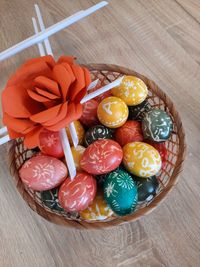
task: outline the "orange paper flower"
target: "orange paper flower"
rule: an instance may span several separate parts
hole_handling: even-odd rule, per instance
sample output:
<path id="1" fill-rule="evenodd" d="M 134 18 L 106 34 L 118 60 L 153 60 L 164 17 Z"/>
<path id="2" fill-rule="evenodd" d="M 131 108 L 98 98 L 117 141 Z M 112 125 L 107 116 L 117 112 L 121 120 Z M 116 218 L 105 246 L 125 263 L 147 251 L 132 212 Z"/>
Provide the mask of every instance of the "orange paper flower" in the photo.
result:
<path id="1" fill-rule="evenodd" d="M 56 63 L 52 56 L 43 56 L 45 57 L 36 58 L 29 60 L 19 68 L 13 76 L 9 80 L 2 94 L 3 122 L 7 127 L 10 138 L 14 139 L 20 137 L 24 137 L 24 143 L 27 148 L 33 148 L 38 146 L 38 140 L 39 134 L 43 128 L 53 131 L 58 131 L 62 128 L 67 126 L 71 122 L 80 118 L 82 114 L 82 107 L 79 101 L 85 96 L 87 87 L 91 82 L 90 74 L 87 69 L 74 63 L 74 57 L 62 56 Z"/>

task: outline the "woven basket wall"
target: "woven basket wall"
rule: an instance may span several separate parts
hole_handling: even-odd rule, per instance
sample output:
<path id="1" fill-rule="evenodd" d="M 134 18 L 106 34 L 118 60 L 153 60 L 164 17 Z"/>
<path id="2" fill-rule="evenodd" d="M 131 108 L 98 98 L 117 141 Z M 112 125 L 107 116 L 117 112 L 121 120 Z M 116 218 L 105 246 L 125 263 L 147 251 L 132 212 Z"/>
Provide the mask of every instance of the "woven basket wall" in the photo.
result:
<path id="1" fill-rule="evenodd" d="M 18 175 L 18 171 L 25 161 L 33 155 L 35 151 L 24 149 L 23 142 L 21 139 L 14 141 L 12 141 L 10 151 L 10 160 L 11 172 L 16 183 L 16 187 L 24 199 L 30 207 L 33 210 L 46 219 L 54 223 L 77 228 L 99 228 L 117 225 L 129 221 L 133 221 L 146 214 L 147 214 L 157 207 L 160 202 L 164 200 L 166 196 L 177 182 L 178 176 L 182 169 L 182 165 L 184 160 L 186 147 L 185 142 L 185 134 L 180 117 L 174 105 L 167 95 L 160 89 L 158 87 L 155 83 L 144 76 L 139 74 L 132 70 L 114 65 L 96 64 L 92 64 L 85 66 L 90 69 L 92 76 L 92 80 L 99 78 L 102 86 L 113 81 L 123 75 L 133 75 L 138 77 L 143 80 L 148 87 L 149 91 L 148 97 L 148 101 L 151 106 L 164 110 L 170 114 L 173 120 L 174 126 L 173 132 L 170 138 L 166 143 L 166 147 L 168 151 L 168 159 L 165 166 L 157 177 L 159 182 L 159 186 L 156 197 L 150 202 L 144 202 L 138 205 L 135 212 L 130 215 L 122 217 L 112 217 L 107 221 L 100 222 L 100 221 L 87 222 L 79 218 L 77 213 L 72 214 L 65 212 L 52 211 L 42 203 L 39 192 L 35 192 L 25 187 Z"/>

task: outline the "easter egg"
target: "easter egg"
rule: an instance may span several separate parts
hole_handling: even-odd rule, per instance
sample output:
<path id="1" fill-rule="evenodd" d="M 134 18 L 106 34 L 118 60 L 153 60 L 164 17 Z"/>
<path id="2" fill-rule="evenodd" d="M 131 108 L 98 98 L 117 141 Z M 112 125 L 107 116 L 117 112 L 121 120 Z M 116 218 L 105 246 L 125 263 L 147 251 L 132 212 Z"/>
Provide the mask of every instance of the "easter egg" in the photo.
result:
<path id="1" fill-rule="evenodd" d="M 66 178 L 68 173 L 65 164 L 61 161 L 53 157 L 42 155 L 38 155 L 36 156 L 31 158 L 25 162 L 19 171 L 19 175 L 23 182 L 25 184 L 32 189 L 38 191 L 43 191 L 51 189 L 56 187 L 62 183 Z"/>
<path id="2" fill-rule="evenodd" d="M 94 199 L 96 194 L 96 181 L 94 177 L 84 172 L 79 172 L 72 181 L 70 178 L 67 178 L 61 186 L 59 190 L 58 199 L 59 197 L 59 202 L 62 208 L 69 212 L 85 210 Z"/>
<path id="3" fill-rule="evenodd" d="M 140 122 L 136 121 L 127 121 L 125 124 L 118 128 L 117 129 L 115 133 L 115 140 L 122 146 L 126 145 L 128 143 L 136 141 L 143 141 L 143 136 Z"/>
<path id="4" fill-rule="evenodd" d="M 85 150 L 85 147 L 79 145 L 76 147 L 71 147 L 71 150 L 73 157 L 76 169 L 79 171 L 81 170 L 80 161 L 82 157 Z"/>
<path id="5" fill-rule="evenodd" d="M 148 92 L 147 86 L 146 85 L 142 80 L 137 77 L 133 76 L 124 76 L 124 77 L 120 85 L 112 89 L 111 91 L 113 95 L 120 98 L 129 106 L 137 105 L 143 102 L 147 96 Z"/>
<path id="6" fill-rule="evenodd" d="M 39 147 L 42 153 L 44 154 L 58 158 L 60 158 L 64 156 L 64 154 L 62 146 L 60 139 L 59 132 L 55 132 L 44 129 L 39 135 Z"/>
<path id="7" fill-rule="evenodd" d="M 106 127 L 102 125 L 97 125 L 90 128 L 86 132 L 84 140 L 85 145 L 87 146 L 94 142 L 95 141 L 99 139 L 112 139 L 113 137 L 113 130 Z"/>
<path id="8" fill-rule="evenodd" d="M 137 176 L 142 177 L 149 177 L 154 175 L 158 173 L 161 168 L 162 161 L 159 153 L 155 148 L 148 144 L 141 142 L 133 142 L 126 144 L 123 148 L 123 152 L 124 154 L 123 159 L 123 163 L 126 169 L 131 173 Z"/>
<path id="9" fill-rule="evenodd" d="M 95 176 L 97 183 L 97 184 L 99 187 L 103 187 L 105 181 L 107 176 L 107 174 L 100 174 L 102 175 L 97 175 Z"/>
<path id="10" fill-rule="evenodd" d="M 162 163 L 162 168 L 164 168 L 166 164 L 168 157 L 168 152 L 166 148 L 165 143 L 156 143 L 149 140 L 146 141 L 146 142 L 155 148 L 159 153 L 161 157 Z"/>
<path id="11" fill-rule="evenodd" d="M 97 112 L 98 118 L 101 123 L 106 126 L 110 128 L 117 128 L 123 125 L 126 121 L 128 117 L 128 108 L 124 101 L 123 102 L 120 98 L 114 97 L 108 97 L 101 101 L 98 107 Z"/>
<path id="12" fill-rule="evenodd" d="M 155 142 L 161 142 L 165 141 L 169 138 L 171 133 L 173 129 L 173 124 L 171 118 L 165 111 L 158 109 L 152 109 L 146 113 L 144 118 L 142 122 L 142 127 L 143 133 L 145 138 L 151 140 Z"/>
<path id="13" fill-rule="evenodd" d="M 85 171 L 91 174 L 97 175 L 107 173 L 117 168 L 120 164 L 122 160 L 123 154 L 122 150 L 119 144 L 112 140 L 106 139 L 102 139 L 96 141 L 87 147 L 83 154 L 83 156 L 81 160 L 81 168 Z"/>
<path id="14" fill-rule="evenodd" d="M 83 110 L 82 115 L 80 119 L 81 123 L 85 124 L 84 125 L 89 127 L 94 125 L 98 124 L 97 111 L 98 106 L 98 102 L 96 100 L 92 99 L 83 104 Z"/>
<path id="15" fill-rule="evenodd" d="M 118 168 L 107 175 L 107 177 L 104 183 L 104 197 L 106 201 L 110 207 L 117 215 L 121 216 L 129 214 L 133 212 L 134 211 L 137 204 L 138 197 L 137 188 L 131 176 L 124 170 Z"/>
<path id="16" fill-rule="evenodd" d="M 158 181 L 156 177 L 156 176 L 147 177 L 146 179 L 135 176 L 132 176 L 133 180 L 134 180 L 137 187 L 138 193 L 138 201 L 151 201 L 156 194 L 156 191 L 159 185 Z"/>
<path id="17" fill-rule="evenodd" d="M 145 100 L 140 104 L 135 106 L 131 106 L 127 107 L 129 108 L 129 120 L 133 120 L 142 121 L 145 115 L 145 113 L 151 109 L 151 107 L 148 101 L 146 100 Z"/>
<path id="18" fill-rule="evenodd" d="M 91 204 L 84 210 L 80 212 L 80 215 L 83 219 L 88 220 L 97 220 L 101 221 L 106 219 L 112 216 L 113 212 L 109 207 L 104 198 L 103 194 L 100 192 L 98 192 L 95 198 Z"/>
<path id="19" fill-rule="evenodd" d="M 83 143 L 83 139 L 85 134 L 85 131 L 81 123 L 79 122 L 81 121 L 76 120 L 78 121 L 74 121 L 74 124 L 78 138 L 78 144 L 82 144 Z M 66 130 L 70 145 L 73 145 L 73 143 L 69 129 L 69 127 L 66 127 Z"/>
<path id="20" fill-rule="evenodd" d="M 58 193 L 59 189 L 58 188 L 54 188 L 54 189 L 41 192 L 41 199 L 44 205 L 45 205 L 49 208 L 53 210 L 62 211 L 63 211 L 63 209 L 60 205 L 58 199 Z"/>

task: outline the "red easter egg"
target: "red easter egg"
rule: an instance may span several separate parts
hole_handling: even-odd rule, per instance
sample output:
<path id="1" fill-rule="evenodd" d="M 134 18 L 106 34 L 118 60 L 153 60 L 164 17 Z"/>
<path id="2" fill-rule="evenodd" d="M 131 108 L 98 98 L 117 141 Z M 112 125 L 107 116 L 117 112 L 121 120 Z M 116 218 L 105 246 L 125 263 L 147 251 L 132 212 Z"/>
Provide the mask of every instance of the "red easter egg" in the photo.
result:
<path id="1" fill-rule="evenodd" d="M 67 178 L 61 186 L 59 190 L 58 198 L 59 200 L 60 205 L 67 211 L 71 212 L 76 211 L 81 211 L 87 208 L 94 199 L 97 190 L 96 179 L 92 176 L 84 172 L 79 172 L 81 173 L 77 173 L 76 177 L 72 180 L 69 179 L 71 178 Z"/>
<path id="2" fill-rule="evenodd" d="M 63 149 L 62 146 L 60 139 L 59 132 L 55 132 L 45 129 L 40 133 L 39 138 L 39 147 L 43 154 L 44 154 L 58 158 L 62 158 L 64 155 Z"/>
<path id="3" fill-rule="evenodd" d="M 31 158 L 25 162 L 19 171 L 19 175 L 23 182 L 24 183 L 29 187 L 34 190 L 38 191 L 42 191 L 49 190 L 56 187 L 62 183 L 66 178 L 68 173 L 67 169 L 64 163 L 61 161 L 53 157 L 42 155 L 38 155 L 36 156 Z"/>
<path id="4" fill-rule="evenodd" d="M 107 91 L 96 97 L 94 99 L 99 103 L 105 98 L 112 96 L 111 90 Z M 97 86 L 93 89 L 92 88 L 90 92 L 93 92 L 104 86 L 104 84 L 103 86 L 102 84 Z"/>
<path id="5" fill-rule="evenodd" d="M 92 126 L 98 124 L 97 111 L 98 106 L 98 102 L 96 100 L 92 99 L 88 101 L 83 105 L 83 112 L 81 118 L 78 120 L 82 121 L 80 122 L 87 126 Z"/>
<path id="6" fill-rule="evenodd" d="M 164 168 L 165 167 L 168 156 L 168 153 L 166 147 L 164 143 L 155 143 L 149 140 L 145 140 L 145 142 L 153 146 L 159 153 L 161 157 L 162 163 L 162 168 Z"/>
<path id="7" fill-rule="evenodd" d="M 143 136 L 140 122 L 136 121 L 127 121 L 126 123 L 116 130 L 115 134 L 115 138 L 118 143 L 122 146 L 124 146 L 128 143 L 138 141 L 140 142 L 143 141 Z"/>
<path id="8" fill-rule="evenodd" d="M 104 174 L 109 172 L 117 168 L 120 164 L 122 160 L 123 154 L 123 152 L 119 144 L 112 140 L 106 139 L 101 139 L 96 141 L 87 147 L 83 154 L 80 164 L 82 169 L 87 172 L 95 175 Z"/>

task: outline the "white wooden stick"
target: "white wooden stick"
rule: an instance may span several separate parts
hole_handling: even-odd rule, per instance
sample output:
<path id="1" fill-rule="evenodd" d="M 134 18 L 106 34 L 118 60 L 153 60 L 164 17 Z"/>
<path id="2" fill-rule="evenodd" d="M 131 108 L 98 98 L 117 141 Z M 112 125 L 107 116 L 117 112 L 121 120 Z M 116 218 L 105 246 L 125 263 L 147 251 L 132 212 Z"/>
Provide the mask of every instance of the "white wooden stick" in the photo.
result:
<path id="1" fill-rule="evenodd" d="M 8 142 L 9 141 L 10 141 L 9 135 L 7 135 L 1 138 L 0 139 L 0 145 L 1 145 Z"/>
<path id="2" fill-rule="evenodd" d="M 91 83 L 90 84 L 87 88 L 87 92 L 88 91 L 92 89 L 97 86 L 97 85 L 99 81 L 99 79 L 97 79 Z"/>
<path id="3" fill-rule="evenodd" d="M 23 41 L 4 51 L 0 53 L 0 61 L 2 61 L 10 57 L 27 48 L 44 40 L 54 34 L 71 25 L 89 15 L 95 12 L 108 4 L 108 2 L 104 1 L 101 2 L 91 7 L 80 13 L 76 14 L 57 23 L 51 26 L 42 32 L 41 32 L 30 37 Z"/>
<path id="4" fill-rule="evenodd" d="M 45 56 L 45 52 L 42 42 L 37 44 L 38 46 L 39 52 L 41 56 Z M 33 16 L 32 19 L 32 21 L 35 33 L 39 33 L 39 32 L 36 20 Z"/>
<path id="5" fill-rule="evenodd" d="M 7 127 L 3 127 L 1 128 L 0 129 L 0 135 L 7 133 Z"/>

